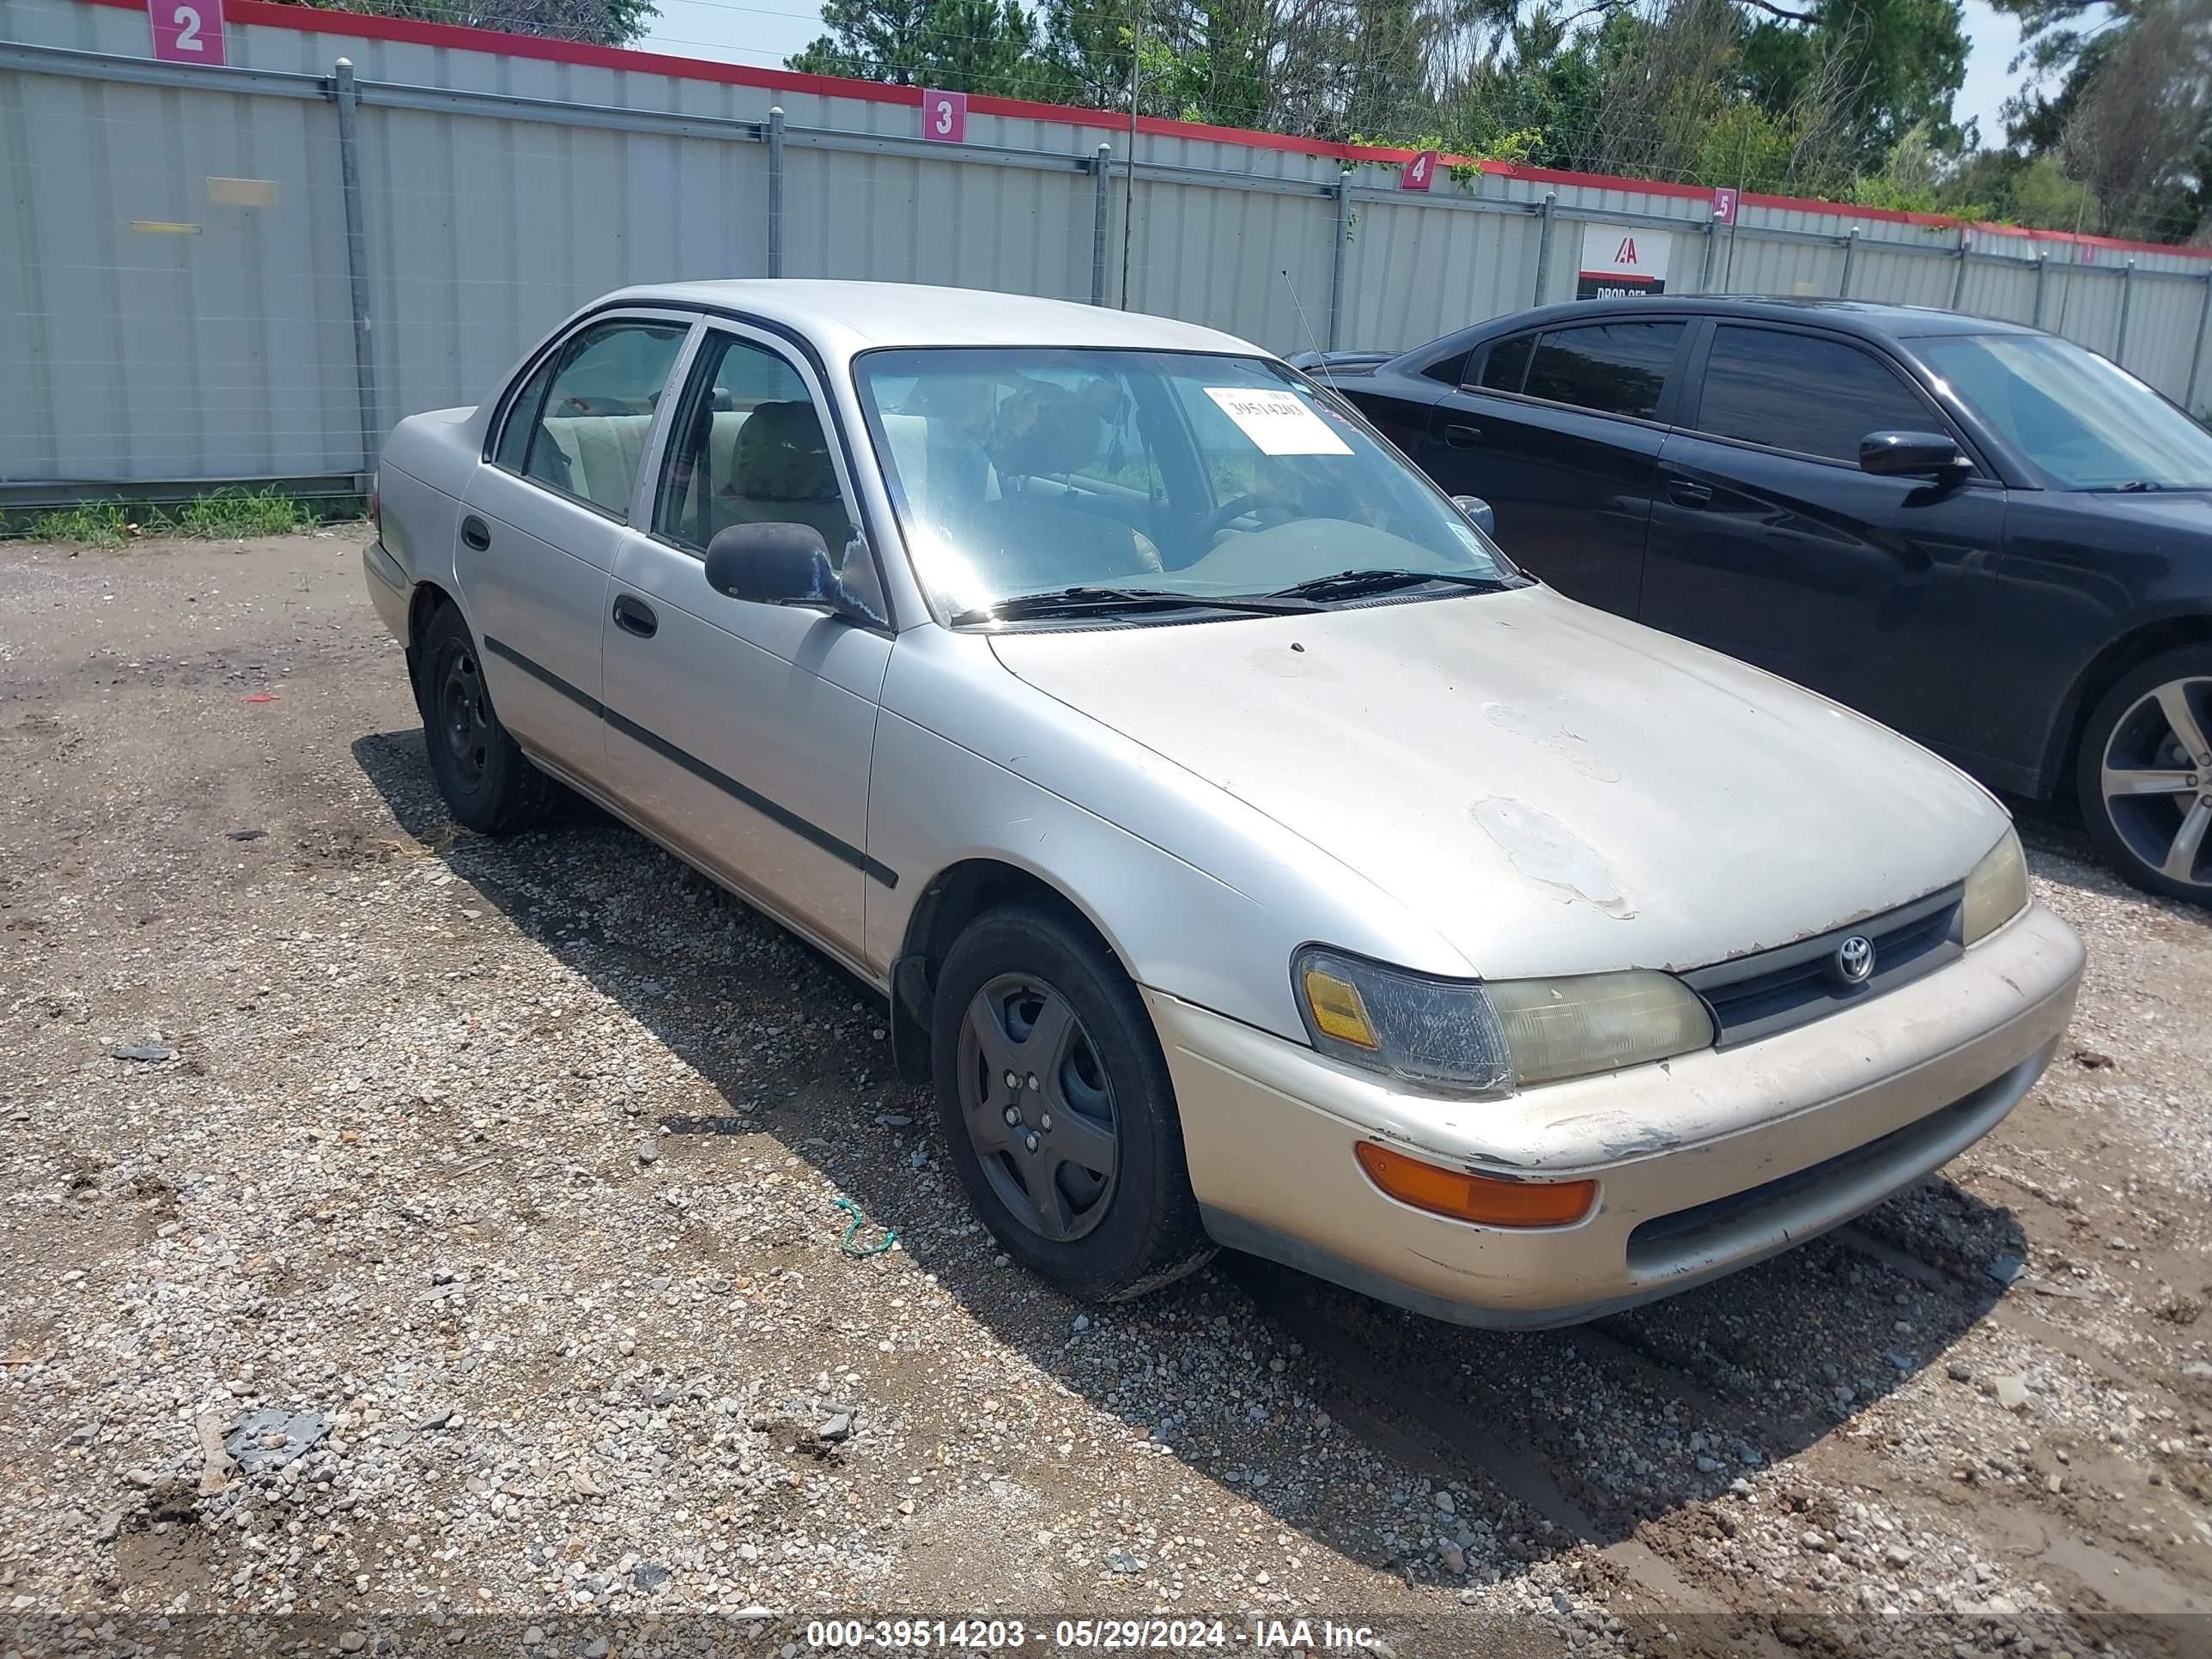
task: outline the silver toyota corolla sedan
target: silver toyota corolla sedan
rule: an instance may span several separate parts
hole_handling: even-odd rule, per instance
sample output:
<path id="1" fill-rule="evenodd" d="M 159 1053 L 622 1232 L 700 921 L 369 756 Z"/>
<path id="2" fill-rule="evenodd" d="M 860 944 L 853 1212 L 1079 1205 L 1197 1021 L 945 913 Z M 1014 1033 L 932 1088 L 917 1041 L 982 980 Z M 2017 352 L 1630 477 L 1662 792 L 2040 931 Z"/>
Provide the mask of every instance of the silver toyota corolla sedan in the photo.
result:
<path id="1" fill-rule="evenodd" d="M 976 1211 L 1016 1259 L 1079 1297 L 1132 1296 L 1233 1245 L 1449 1320 L 1515 1327 L 1571 1322 L 1691 1285 L 1816 1235 L 1947 1161 L 1997 1123 L 2048 1064 L 2072 1010 L 2084 953 L 2070 929 L 2030 897 L 2019 842 L 1997 802 L 1949 765 L 1844 708 L 1724 657 L 1568 600 L 1524 575 L 1483 532 L 1481 503 L 1446 499 L 1341 403 L 1256 347 L 1207 329 L 1068 303 L 907 285 L 731 281 L 617 291 L 563 323 L 485 404 L 405 420 L 384 452 L 367 586 L 406 653 L 437 781 L 458 820 L 485 834 L 529 828 L 570 787 L 640 829 L 884 992 L 901 1069 L 934 1087 L 951 1157 Z"/>

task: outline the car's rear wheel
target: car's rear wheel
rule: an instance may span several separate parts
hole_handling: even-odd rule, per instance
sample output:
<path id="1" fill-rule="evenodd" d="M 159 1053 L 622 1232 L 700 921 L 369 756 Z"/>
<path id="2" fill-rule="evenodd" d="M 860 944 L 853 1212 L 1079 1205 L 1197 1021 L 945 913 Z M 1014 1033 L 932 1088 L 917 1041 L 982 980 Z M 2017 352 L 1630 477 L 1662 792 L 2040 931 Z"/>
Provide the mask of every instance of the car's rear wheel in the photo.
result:
<path id="1" fill-rule="evenodd" d="M 2166 896 L 2212 904 L 2212 645 L 2196 645 L 2167 653 L 2130 672 L 2100 700 L 2087 724 L 2078 763 L 2077 787 L 2085 823 L 2118 872 L 2133 884 Z"/>
<path id="2" fill-rule="evenodd" d="M 480 652 L 457 607 L 442 603 L 425 623 L 416 653 L 416 700 L 423 717 L 428 757 L 442 796 L 457 821 L 478 833 L 503 836 L 534 827 L 551 813 L 562 797 L 561 787 L 531 763 L 501 724 L 483 673 Z"/>
<path id="3" fill-rule="evenodd" d="M 1190 1188 L 1171 1082 L 1150 1020 L 1130 979 L 1084 927 L 1050 908 L 1021 903 L 990 911 L 970 925 L 948 953 L 935 986 L 933 1042 L 936 1094 L 952 1162 L 975 1211 L 1011 1256 L 1060 1289 L 1089 1301 L 1123 1300 L 1182 1276 L 1212 1255 Z"/>

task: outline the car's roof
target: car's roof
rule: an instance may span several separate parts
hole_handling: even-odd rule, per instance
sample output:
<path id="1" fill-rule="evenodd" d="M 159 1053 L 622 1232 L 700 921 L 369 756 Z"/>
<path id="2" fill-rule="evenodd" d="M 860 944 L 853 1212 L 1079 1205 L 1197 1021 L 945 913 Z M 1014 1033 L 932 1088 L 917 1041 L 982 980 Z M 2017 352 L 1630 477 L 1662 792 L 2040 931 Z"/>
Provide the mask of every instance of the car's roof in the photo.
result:
<path id="1" fill-rule="evenodd" d="M 1170 319 L 1080 303 L 984 290 L 890 283 L 795 279 L 746 279 L 646 285 L 623 289 L 596 303 L 659 303 L 737 310 L 794 328 L 833 356 L 893 346 L 1024 345 L 1225 352 L 1263 356 L 1260 349 L 1231 335 Z"/>
<path id="2" fill-rule="evenodd" d="M 1642 296 L 1565 302 L 1491 319 L 1479 327 L 1484 331 L 1507 331 L 1553 319 L 1593 320 L 1612 315 L 1729 315 L 1820 325 L 1856 334 L 1895 338 L 1954 334 L 2033 333 L 2037 331 L 2021 324 L 1924 307 L 1824 297 L 1705 295 Z"/>

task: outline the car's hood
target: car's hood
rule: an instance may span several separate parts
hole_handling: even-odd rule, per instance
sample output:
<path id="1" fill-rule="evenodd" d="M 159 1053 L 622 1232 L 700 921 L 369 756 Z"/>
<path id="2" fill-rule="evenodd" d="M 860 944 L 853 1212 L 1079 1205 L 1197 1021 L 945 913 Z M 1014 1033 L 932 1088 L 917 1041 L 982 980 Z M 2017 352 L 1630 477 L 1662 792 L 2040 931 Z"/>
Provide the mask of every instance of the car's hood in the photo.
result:
<path id="1" fill-rule="evenodd" d="M 2134 524 L 2154 534 L 2171 532 L 2193 543 L 2212 548 L 2212 489 L 2130 491 L 2076 492 L 2068 498 L 2075 504 L 2093 503 L 2100 514 Z"/>
<path id="2" fill-rule="evenodd" d="M 1533 587 L 1510 592 L 1204 624 L 1007 634 L 994 639 L 1000 661 L 1022 679 L 1197 774 L 1351 866 L 1436 927 L 1480 975 L 1497 977 L 1638 966 L 1686 968 L 1782 943 L 1875 913 L 1960 879 L 2003 832 L 2005 817 L 1990 796 L 1942 761 L 1858 715 L 1729 659 Z"/>

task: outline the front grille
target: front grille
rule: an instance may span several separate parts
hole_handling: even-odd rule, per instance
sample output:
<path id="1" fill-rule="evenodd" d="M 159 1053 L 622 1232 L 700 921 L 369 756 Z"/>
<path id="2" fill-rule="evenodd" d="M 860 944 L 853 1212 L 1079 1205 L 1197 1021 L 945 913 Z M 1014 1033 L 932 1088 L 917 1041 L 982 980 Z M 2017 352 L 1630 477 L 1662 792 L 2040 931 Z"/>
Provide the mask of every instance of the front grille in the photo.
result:
<path id="1" fill-rule="evenodd" d="M 1747 955 L 1680 975 L 1705 1000 L 1714 1018 L 1721 1048 L 1783 1032 L 1905 985 L 1957 958 L 1961 954 L 1960 886 L 1955 885 L 1889 912 L 1784 946 Z M 1833 969 L 1838 946 L 1853 934 L 1865 937 L 1874 946 L 1875 967 L 1869 978 L 1855 986 L 1844 982 Z"/>

